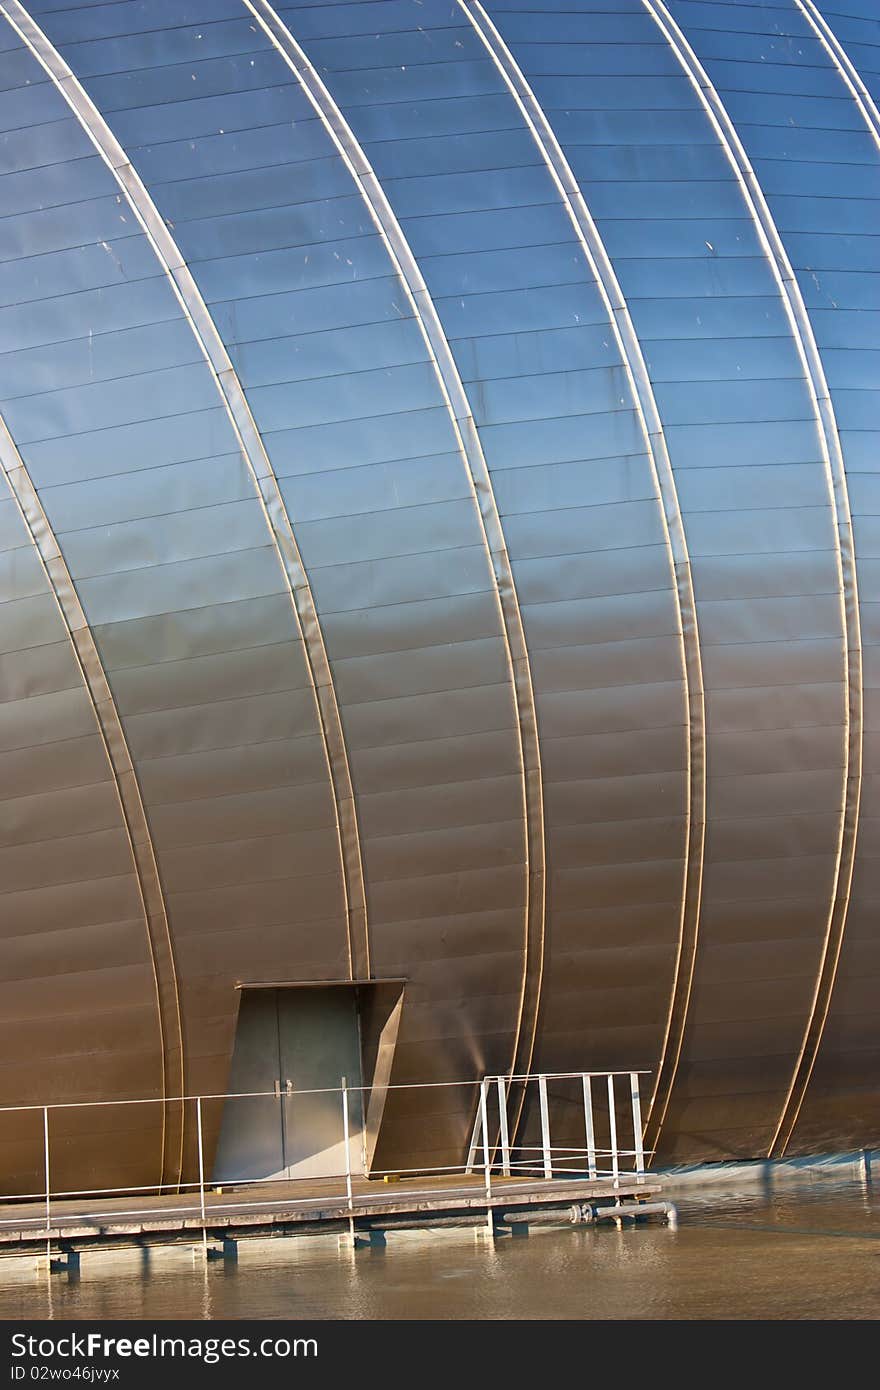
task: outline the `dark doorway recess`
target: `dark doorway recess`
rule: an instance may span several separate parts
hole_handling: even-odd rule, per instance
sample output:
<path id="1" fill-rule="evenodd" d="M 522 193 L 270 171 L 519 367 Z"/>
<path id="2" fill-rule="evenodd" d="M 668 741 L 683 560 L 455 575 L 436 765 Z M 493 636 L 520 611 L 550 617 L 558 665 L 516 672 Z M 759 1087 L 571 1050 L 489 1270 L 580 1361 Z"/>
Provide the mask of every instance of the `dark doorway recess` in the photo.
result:
<path id="1" fill-rule="evenodd" d="M 310 1179 L 345 1174 L 348 1165 L 354 1174 L 369 1173 L 384 1110 L 403 1001 L 403 981 L 308 983 L 268 982 L 242 985 L 233 1055 L 211 1180 L 227 1184 L 250 1179 Z M 349 1089 L 347 1104 L 349 1138 L 347 1165 L 344 1134 L 343 1081 Z"/>

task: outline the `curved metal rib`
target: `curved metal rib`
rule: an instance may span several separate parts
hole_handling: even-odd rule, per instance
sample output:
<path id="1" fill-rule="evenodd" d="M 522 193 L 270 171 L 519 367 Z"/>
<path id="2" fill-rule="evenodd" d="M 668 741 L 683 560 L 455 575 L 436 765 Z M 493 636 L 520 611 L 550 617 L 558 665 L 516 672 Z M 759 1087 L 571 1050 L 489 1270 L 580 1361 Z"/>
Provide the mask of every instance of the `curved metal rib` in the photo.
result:
<path id="1" fill-rule="evenodd" d="M 243 0 L 296 77 L 360 189 L 372 219 L 399 274 L 439 382 L 474 493 L 483 534 L 495 578 L 518 713 L 518 733 L 522 762 L 527 854 L 527 892 L 523 982 L 512 1065 L 514 1073 L 528 1071 L 534 1046 L 542 982 L 546 900 L 543 790 L 535 704 L 529 659 L 511 565 L 490 477 L 476 427 L 458 370 L 417 262 L 379 182 L 348 123 L 310 61 L 277 14 L 265 0 Z"/>
<path id="2" fill-rule="evenodd" d="M 880 111 L 848 54 L 812 0 L 794 0 L 795 5 L 802 13 L 828 54 L 859 110 L 879 149 L 880 145 Z"/>
<path id="3" fill-rule="evenodd" d="M 216 382 L 258 494 L 287 583 L 298 630 L 302 636 L 335 807 L 345 905 L 349 968 L 352 980 L 370 977 L 368 920 L 358 825 L 347 750 L 331 671 L 310 586 L 280 489 L 236 372 L 197 285 L 144 184 L 98 110 L 72 72 L 18 0 L 7 0 L 0 9 L 56 85 L 115 179 L 164 270 Z"/>
<path id="4" fill-rule="evenodd" d="M 861 115 L 879 151 L 880 149 L 880 109 L 865 84 L 852 60 L 812 0 L 794 0 L 829 56 Z M 793 1131 L 809 1082 L 812 1069 L 811 1065 L 803 1084 L 798 1105 L 781 1136 L 783 1151 Z M 823 1025 L 831 1004 L 831 990 L 829 989 L 822 1018 Z M 818 1043 L 821 1039 L 821 1032 L 812 1056 L 814 1061 L 818 1051 Z"/>
<path id="5" fill-rule="evenodd" d="M 835 884 L 813 997 L 793 1075 L 768 1151 L 770 1156 L 783 1154 L 794 1127 L 815 1062 L 828 1011 L 843 939 L 854 866 L 862 780 L 863 700 L 861 637 L 853 532 L 846 476 L 836 420 L 823 367 L 806 306 L 785 247 L 734 124 L 702 65 L 662 0 L 642 1 L 666 38 L 697 93 L 736 176 L 779 289 L 814 406 L 834 513 L 843 628 L 846 648 L 847 726 L 844 799 L 835 871 Z"/>
<path id="6" fill-rule="evenodd" d="M 177 1187 L 182 1179 L 183 1131 L 184 1059 L 181 1013 L 173 949 L 161 882 L 143 802 L 117 706 L 70 574 L 25 465 L 4 420 L 0 416 L 0 468 L 33 543 L 62 618 L 90 702 L 112 774 L 131 853 L 143 911 L 155 986 L 161 1053 L 163 1102 L 170 1096 L 176 1105 L 162 1104 L 162 1184 Z"/>
<path id="7" fill-rule="evenodd" d="M 680 1054 L 693 976 L 698 936 L 705 837 L 706 777 L 705 707 L 697 619 L 690 562 L 673 472 L 651 382 L 630 313 L 607 252 L 576 179 L 551 126 L 519 66 L 479 0 L 458 0 L 498 69 L 538 147 L 558 191 L 586 261 L 596 279 L 634 399 L 657 491 L 662 503 L 667 546 L 675 582 L 682 636 L 682 657 L 688 708 L 688 781 L 687 832 L 679 939 L 670 1003 L 654 1090 L 646 1120 L 646 1133 L 654 1137 L 663 1121 Z"/>

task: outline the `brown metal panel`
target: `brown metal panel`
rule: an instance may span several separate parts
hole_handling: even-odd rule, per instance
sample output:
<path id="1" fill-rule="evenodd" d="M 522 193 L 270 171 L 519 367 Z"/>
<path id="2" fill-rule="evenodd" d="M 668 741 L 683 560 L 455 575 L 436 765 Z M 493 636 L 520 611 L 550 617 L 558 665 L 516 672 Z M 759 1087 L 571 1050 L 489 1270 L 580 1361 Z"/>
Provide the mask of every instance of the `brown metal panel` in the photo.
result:
<path id="1" fill-rule="evenodd" d="M 173 697 L 174 656 L 200 649 L 183 634 L 194 613 L 230 599 L 222 617 L 237 632 L 239 649 L 260 644 L 262 632 L 244 624 L 255 615 L 241 601 L 284 594 L 284 581 L 270 555 L 263 505 L 251 490 L 240 500 L 240 465 L 225 469 L 228 502 L 210 491 L 204 504 L 193 490 L 178 489 L 179 509 L 175 514 L 167 492 L 153 491 L 122 487 L 122 512 L 105 511 L 100 529 L 83 527 L 84 513 L 71 517 L 63 486 L 58 519 L 53 518 L 53 483 L 105 474 L 104 500 L 113 494 L 113 475 L 148 462 L 151 450 L 163 469 L 214 453 L 233 459 L 240 439 L 217 403 L 219 392 L 199 352 L 184 352 L 184 362 L 172 370 L 155 368 L 162 322 L 172 361 L 180 349 L 179 327 L 192 336 L 177 307 L 177 318 L 167 310 L 176 298 L 160 280 L 154 287 L 156 329 L 148 339 L 138 321 L 151 322 L 142 296 L 119 301 L 111 319 L 101 318 L 96 302 L 91 320 L 77 321 L 82 302 L 66 301 L 60 282 L 54 295 L 48 276 L 50 315 L 32 316 L 30 336 L 18 317 L 6 315 L 5 326 L 12 343 L 35 345 L 25 359 L 18 358 L 18 393 L 5 402 L 14 432 L 40 482 L 87 620 L 94 624 L 128 627 L 129 651 L 143 667 L 146 646 L 131 629 L 143 618 L 161 645 L 160 709 L 132 717 L 131 746 L 137 761 L 165 761 L 163 787 L 170 799 L 181 794 L 168 777 L 177 756 L 230 747 L 240 755 L 220 770 L 233 776 L 253 742 L 276 753 L 297 743 L 287 774 L 325 782 L 326 764 L 305 751 L 314 738 L 314 713 L 279 708 L 280 694 L 261 695 L 259 678 L 252 678 L 249 697 L 238 704 L 215 702 L 200 715 L 193 709 L 163 723 L 161 708 L 192 700 L 192 687 Z M 53 379 L 51 392 L 40 395 L 40 330 L 44 341 L 67 336 L 69 345 L 63 364 L 68 386 Z M 98 386 L 88 384 L 96 363 L 88 361 L 93 332 L 109 330 L 115 334 L 118 365 L 114 376 L 102 342 L 96 359 L 106 379 Z M 263 865 L 267 846 L 261 844 L 245 878 L 256 885 L 274 872 L 294 883 L 283 854 Z M 329 874 L 333 882 L 316 898 L 318 914 L 330 918 L 338 908 L 338 858 Z M 43 217 L 45 256 L 64 243 L 50 224 L 60 229 L 63 207 Z M 301 645 L 290 641 L 290 617 L 282 633 L 300 666 L 287 689 L 307 686 Z M 121 199 L 109 196 L 95 201 L 94 217 L 107 208 L 107 254 L 117 233 L 110 210 Z M 44 91 L 48 110 L 56 103 L 59 128 L 74 126 L 60 94 Z M 94 679 L 104 676 L 94 649 L 79 654 Z M 87 136 L 79 134 L 93 184 L 98 174 Z M 138 781 L 132 772 L 120 774 L 120 789 L 137 797 Z M 187 884 L 211 868 L 197 863 L 188 870 Z M 117 187 L 110 167 L 102 175 L 107 195 Z M 102 873 L 112 875 L 116 867 L 110 855 L 103 854 Z M 335 838 L 335 818 L 326 816 L 324 838 Z M 168 1089 L 178 1095 L 184 1088 L 182 1072 Z M 227 1010 L 232 1014 L 234 1001 L 228 976 Z M 76 872 L 91 871 L 85 853 Z M 231 873 L 226 855 L 226 877 L 237 883 L 241 875 Z M 187 616 L 175 631 L 175 615 L 182 610 Z M 113 688 L 113 663 L 103 658 Z M 73 875 L 63 862 L 58 873 Z M 120 748 L 128 735 L 119 729 Z"/>
<path id="2" fill-rule="evenodd" d="M 815 185 L 808 171 L 796 162 L 776 170 L 773 161 L 751 155 L 750 115 L 741 139 L 723 104 L 727 85 L 735 86 L 734 102 L 739 102 L 743 82 L 731 83 L 723 63 L 702 68 L 698 55 L 706 46 L 703 36 L 695 37 L 696 51 L 670 18 L 668 8 L 652 1 L 649 6 L 720 123 L 725 144 L 745 186 L 758 192 L 753 204 L 767 240 L 769 254 L 777 266 L 806 369 L 814 390 L 818 416 L 827 446 L 838 537 L 846 640 L 848 701 L 845 796 L 841 819 L 840 856 L 828 926 L 801 1042 L 790 1081 L 769 1146 L 771 1152 L 783 1153 L 793 1130 L 817 1056 L 838 967 L 850 905 L 863 768 L 863 679 L 859 595 L 861 580 L 856 560 L 846 465 L 853 461 L 839 427 L 848 423 L 848 392 L 834 389 L 828 378 L 821 349 L 821 323 L 815 328 L 810 309 L 826 305 L 825 293 L 809 275 L 836 261 L 829 247 L 817 256 L 807 251 L 809 266 L 798 272 L 807 239 L 796 234 L 802 224 L 797 209 L 805 192 L 809 198 Z M 790 92 L 796 105 L 799 94 L 816 93 L 833 100 L 839 83 L 821 60 L 826 57 L 811 38 L 786 55 L 786 64 L 761 72 L 764 54 L 751 51 L 746 39 L 741 70 L 746 91 Z M 836 180 L 837 190 L 869 193 L 875 177 L 867 167 L 849 171 Z M 797 5 L 792 19 L 797 33 L 811 33 L 802 16 L 805 6 Z M 713 83 L 713 67 L 718 67 L 718 91 Z M 811 65 L 803 74 L 797 70 L 802 62 Z M 714 58 L 710 40 L 705 57 Z M 776 201 L 774 194 L 790 195 Z"/>
<path id="3" fill-rule="evenodd" d="M 708 123 L 698 145 L 690 127 L 686 139 L 664 143 L 651 133 L 644 98 L 652 90 L 659 106 L 682 110 L 696 104 L 671 55 L 649 45 L 648 16 L 621 18 L 633 41 L 615 53 L 622 75 L 614 93 L 590 82 L 591 101 L 585 101 L 575 77 L 591 48 L 566 48 L 563 33 L 581 20 L 557 13 L 529 24 L 535 34 L 523 34 L 524 17 L 488 9 L 540 97 L 549 98 L 548 120 L 558 116 L 563 147 L 602 236 L 606 226 L 614 264 L 637 330 L 647 338 L 650 367 L 677 484 L 694 572 L 707 700 L 709 823 L 717 829 L 707 842 L 703 890 L 703 940 L 714 900 L 728 893 L 723 873 L 717 874 L 712 852 L 724 852 L 724 829 L 730 814 L 747 815 L 766 788 L 774 814 L 793 819 L 797 739 L 770 734 L 742 759 L 757 769 L 754 779 L 730 746 L 728 767 L 715 759 L 715 741 L 727 735 L 714 703 L 715 691 L 726 687 L 737 692 L 769 684 L 767 672 L 785 670 L 785 680 L 825 683 L 817 721 L 829 727 L 829 747 L 811 756 L 821 769 L 841 769 L 842 714 L 830 684 L 839 679 L 840 581 L 835 569 L 827 481 L 819 457 L 810 472 L 803 463 L 817 453 L 813 410 L 813 443 L 809 445 L 810 397 L 793 379 L 806 375 L 793 350 L 774 346 L 739 372 L 729 336 L 757 304 L 757 296 L 782 290 L 762 263 L 767 244 L 740 231 L 738 252 L 723 222 L 734 217 L 736 186 L 725 171 L 723 152 L 708 147 L 719 132 Z M 655 252 L 656 238 L 623 223 L 640 215 L 651 207 L 651 230 L 665 222 L 685 239 L 688 219 L 704 228 L 702 248 L 686 251 L 682 239 L 675 266 Z M 773 579 L 778 554 L 788 584 L 792 571 L 785 552 L 799 552 L 801 602 L 766 604 L 781 583 Z M 772 454 L 746 450 L 749 434 L 759 447 L 759 423 L 772 449 L 774 420 L 792 420 L 785 472 Z M 617 150 L 600 130 L 596 107 L 607 108 L 609 119 L 628 123 L 627 150 Z M 714 556 L 721 556 L 720 587 L 707 597 L 738 601 L 702 603 L 701 575 L 714 576 Z M 753 896 L 762 893 L 760 871 L 739 913 L 746 918 Z M 832 898 L 834 860 L 826 853 L 833 874 L 830 886 L 819 877 L 818 892 Z M 857 664 L 857 620 L 846 631 Z M 776 330 L 782 340 L 792 331 L 780 311 Z M 634 57 L 652 78 L 629 76 Z M 816 952 L 817 923 L 803 933 Z M 768 785 L 767 762 L 780 773 L 775 786 Z M 692 1006 L 700 1007 L 699 960 Z M 794 445 L 796 419 L 809 422 Z M 719 352 L 707 346 L 716 337 L 724 341 Z M 744 203 L 737 218 L 753 215 Z M 739 751 L 748 743 L 746 721 Z M 545 41 L 540 52 L 528 37 Z M 705 355 L 696 340 L 707 339 Z M 595 7 L 583 4 L 583 18 Z"/>
<path id="4" fill-rule="evenodd" d="M 471 527 L 474 519 L 494 577 L 489 586 L 496 593 L 496 624 L 500 617 L 503 636 L 501 653 L 506 669 L 502 678 L 510 680 L 516 700 L 517 719 L 514 728 L 519 747 L 526 846 L 526 923 L 523 998 L 516 1027 L 530 1051 L 539 990 L 544 917 L 543 850 L 540 765 L 529 669 L 513 578 L 483 453 L 455 365 L 420 270 L 399 223 L 349 125 L 306 55 L 268 7 L 250 7 L 301 83 L 315 111 L 326 124 L 330 138 L 356 180 L 400 280 L 435 381 L 448 408 L 452 435 L 467 473 Z M 403 531 L 387 511 L 377 553 L 392 558 L 404 548 L 414 550 L 411 522 L 420 528 L 429 549 L 450 546 L 443 529 L 450 517 L 460 516 L 459 531 L 463 529 L 465 512 L 458 503 L 442 507 L 412 509 L 414 516 L 402 517 Z M 312 535 L 319 546 L 312 559 L 321 564 L 321 543 L 330 537 L 337 546 L 346 531 L 333 526 Z M 472 652 L 462 649 L 462 683 L 475 683 L 473 676 L 463 681 L 463 667 L 480 649 L 475 641 Z M 385 681 L 373 687 L 376 696 L 390 691 Z M 362 549 L 365 534 L 356 543 L 355 555 L 372 553 Z M 411 406 L 429 405 L 415 394 Z M 406 1010 L 400 1023 L 405 1034 L 408 1027 Z M 355 684 L 352 699 L 363 698 Z M 393 663 L 381 672 L 395 674 Z M 443 688 L 431 682 L 424 691 Z M 429 654 L 423 649 L 422 665 Z"/>
<path id="5" fill-rule="evenodd" d="M 536 1061 L 541 1067 L 662 1065 L 650 1139 L 674 1160 L 763 1152 L 780 1115 L 796 1149 L 869 1141 L 876 1128 L 877 859 L 878 507 L 875 495 L 877 260 L 869 223 L 878 196 L 873 83 L 846 55 L 850 23 L 799 0 L 779 12 L 798 41 L 771 50 L 723 5 L 708 30 L 687 0 L 649 0 L 606 15 L 597 0 L 523 10 L 492 0 L 393 5 L 365 48 L 353 6 L 248 5 L 230 22 L 223 4 L 199 0 L 200 41 L 103 7 L 47 9 L 35 23 L 9 1 L 44 70 L 9 31 L 0 236 L 0 401 L 45 517 L 43 564 L 56 590 L 84 606 L 71 643 L 11 498 L 0 499 L 0 893 L 7 930 L 3 1096 L 88 1095 L 157 1092 L 143 914 L 116 806 L 140 793 L 146 818 L 131 843 L 155 845 L 180 974 L 189 1089 L 223 1088 L 242 978 L 337 979 L 347 975 L 362 854 L 376 968 L 406 977 L 393 1079 L 442 1080 L 504 1069 L 519 1038 L 529 1051 L 539 978 L 539 904 L 547 903 Z M 58 1117 L 59 1173 L 89 1179 L 152 1180 L 155 1115 L 114 1108 Z M 466 1087 L 388 1101 L 376 1160 L 431 1163 L 467 1141 L 475 1096 Z M 39 1179 L 38 1126 L 21 1116 L 5 1132 L 0 1168 L 22 1186 Z M 96 712 L 117 767 L 111 783 Z"/>
<path id="6" fill-rule="evenodd" d="M 6 1031 L 3 1101 L 9 1104 L 77 1098 L 87 1094 L 87 1068 L 64 1069 L 72 1054 L 106 1053 L 108 1037 L 131 1059 L 131 1078 L 124 1082 L 120 1064 L 109 1087 L 138 1083 L 146 1094 L 162 1094 L 162 1045 L 144 909 L 120 796 L 95 704 L 96 686 L 86 687 L 69 631 L 73 610 L 52 589 L 44 558 L 52 553 L 52 538 L 38 529 L 36 544 L 21 509 L 30 506 L 21 468 L 16 467 L 17 506 L 7 492 L 4 535 L 4 592 L 12 597 L 1 606 L 4 656 L 0 678 L 0 743 L 5 772 L 0 810 L 0 877 L 7 935 L 3 1014 Z M 139 1172 L 162 1172 L 163 1113 L 158 1106 L 139 1148 Z M 31 606 L 29 631 L 19 637 L 14 612 L 24 594 L 34 594 L 40 607 Z M 14 1166 L 5 1175 L 5 1191 L 30 1187 L 29 1176 Z M 96 1169 L 102 1181 L 109 1181 L 113 1165 L 106 1153 Z M 120 1013 L 95 1022 L 110 1000 Z M 97 933 L 93 922 L 110 924 Z M 113 901 L 104 902 L 108 883 Z"/>
<path id="7" fill-rule="evenodd" d="M 873 1144 L 880 1130 L 875 1064 L 877 1045 L 876 1021 L 865 993 L 876 981 L 877 826 L 874 810 L 877 765 L 876 652 L 877 535 L 876 420 L 865 393 L 858 396 L 867 408 L 855 431 L 841 429 L 841 441 L 850 481 L 864 648 L 864 779 L 847 932 L 838 956 L 832 956 L 825 979 L 819 979 L 813 1030 L 805 1040 L 804 1064 L 794 1082 L 788 1111 L 782 1118 L 779 1143 L 799 1153 L 841 1144 Z M 857 297 L 816 301 L 811 314 L 828 375 L 832 400 L 841 412 L 848 413 L 854 386 L 876 386 L 876 376 L 865 374 L 856 325 L 868 321 L 849 311 L 850 302 L 867 307 L 873 261 L 860 261 L 853 242 L 837 224 L 821 218 L 815 225 L 822 251 L 818 259 L 808 237 L 792 237 L 798 271 L 806 252 L 824 271 L 846 270 Z M 862 182 L 874 181 L 880 152 L 880 92 L 875 81 L 860 74 L 859 61 L 867 51 L 851 42 L 847 21 L 832 13 L 824 18 L 816 4 L 796 0 L 797 28 L 816 42 L 820 59 L 836 72 L 834 105 L 848 108 L 854 118 L 844 157 L 851 160 L 854 145 L 867 133 L 866 148 L 859 147 Z M 792 231 L 808 225 L 809 213 L 805 198 L 793 201 Z M 797 150 L 798 158 L 818 161 L 822 156 L 816 148 Z M 880 39 L 880 27 L 872 17 L 873 38 Z M 872 222 L 869 203 L 864 203 L 865 223 Z M 802 167 L 809 180 L 813 170 L 807 162 Z M 854 1028 L 849 1027 L 851 1016 L 860 1020 Z"/>

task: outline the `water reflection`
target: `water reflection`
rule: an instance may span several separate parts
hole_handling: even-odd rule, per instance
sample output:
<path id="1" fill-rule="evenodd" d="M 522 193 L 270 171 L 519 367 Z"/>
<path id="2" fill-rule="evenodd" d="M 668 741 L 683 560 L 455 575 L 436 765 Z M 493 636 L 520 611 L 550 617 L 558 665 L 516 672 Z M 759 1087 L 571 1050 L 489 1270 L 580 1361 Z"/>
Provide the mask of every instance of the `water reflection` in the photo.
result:
<path id="1" fill-rule="evenodd" d="M 335 1237 L 252 1241 L 240 1245 L 238 1262 L 205 1262 L 189 1249 L 84 1254 L 78 1279 L 35 1272 L 30 1259 L 0 1260 L 0 1316 L 4 1318 L 466 1318 L 874 1318 L 880 1310 L 880 1203 L 869 1182 L 823 1180 L 771 1189 L 756 1183 L 727 1195 L 703 1189 L 678 1197 L 682 1223 L 676 1233 L 657 1223 L 617 1231 L 610 1223 L 596 1228 L 537 1229 L 528 1238 L 491 1241 L 469 1229 L 391 1234 L 385 1247 L 340 1248 Z"/>

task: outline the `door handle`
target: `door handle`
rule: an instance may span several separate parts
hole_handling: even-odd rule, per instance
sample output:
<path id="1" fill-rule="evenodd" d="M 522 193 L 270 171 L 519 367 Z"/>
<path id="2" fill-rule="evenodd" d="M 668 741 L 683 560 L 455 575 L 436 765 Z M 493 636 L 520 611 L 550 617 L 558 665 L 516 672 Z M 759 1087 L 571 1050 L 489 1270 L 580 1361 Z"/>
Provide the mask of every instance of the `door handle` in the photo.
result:
<path id="1" fill-rule="evenodd" d="M 292 1079 L 286 1079 L 285 1087 L 286 1093 L 288 1096 L 292 1095 L 294 1089 Z"/>
<path id="2" fill-rule="evenodd" d="M 275 1097 L 280 1099 L 281 1092 L 280 1081 L 278 1078 L 274 1078 L 273 1087 Z"/>

